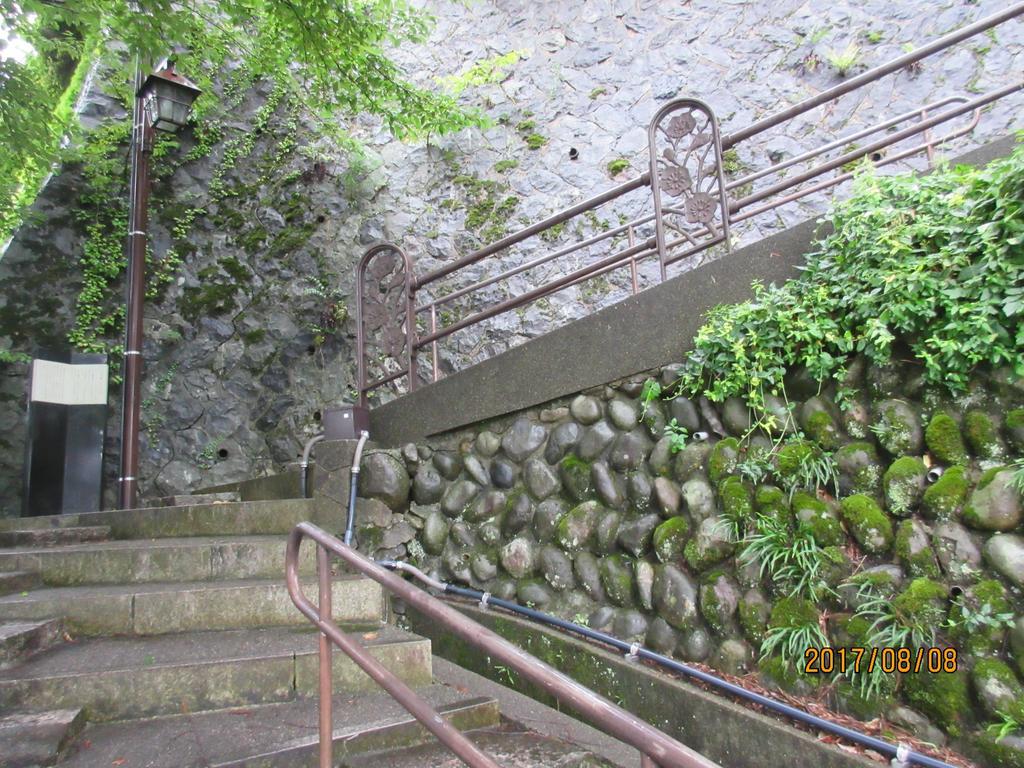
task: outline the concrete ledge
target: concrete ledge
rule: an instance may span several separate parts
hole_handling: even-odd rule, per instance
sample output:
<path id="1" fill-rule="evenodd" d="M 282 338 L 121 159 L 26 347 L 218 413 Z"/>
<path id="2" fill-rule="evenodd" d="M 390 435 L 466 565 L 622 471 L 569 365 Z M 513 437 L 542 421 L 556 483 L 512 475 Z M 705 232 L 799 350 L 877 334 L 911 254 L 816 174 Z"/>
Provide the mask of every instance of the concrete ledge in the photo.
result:
<path id="1" fill-rule="evenodd" d="M 638 372 L 679 361 L 688 349 L 708 310 L 720 304 L 738 302 L 750 298 L 752 280 L 779 283 L 796 276 L 814 240 L 829 233 L 827 227 L 810 221 L 735 251 L 702 268 L 678 276 L 623 301 L 536 338 L 492 358 L 374 409 L 370 414 L 370 431 L 377 443 L 395 446 L 524 409 Z M 1007 137 L 956 158 L 954 162 L 979 165 L 1012 152 L 1014 137 Z"/>
<path id="2" fill-rule="evenodd" d="M 621 655 L 512 616 L 465 606 L 457 606 L 465 614 L 632 713 L 723 766 L 731 768 L 865 768 L 879 764 L 816 739 L 813 734 L 790 727 L 786 723 L 757 712 L 640 663 L 626 661 Z M 431 639 L 434 654 L 490 679 L 498 681 L 550 707 L 555 701 L 544 691 L 522 680 L 516 673 L 498 673 L 483 654 L 416 612 L 406 609 L 412 631 Z"/>

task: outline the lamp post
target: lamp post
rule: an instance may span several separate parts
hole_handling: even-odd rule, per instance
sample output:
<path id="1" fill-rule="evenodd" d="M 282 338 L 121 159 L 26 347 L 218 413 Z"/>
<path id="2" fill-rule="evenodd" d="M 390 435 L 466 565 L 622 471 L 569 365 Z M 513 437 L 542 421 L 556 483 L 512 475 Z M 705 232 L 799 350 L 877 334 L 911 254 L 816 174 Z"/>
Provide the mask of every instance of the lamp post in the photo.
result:
<path id="1" fill-rule="evenodd" d="M 145 294 L 145 257 L 147 238 L 147 217 L 149 186 L 149 162 L 155 130 L 174 132 L 186 123 L 192 104 L 201 91 L 195 84 L 175 72 L 172 61 L 142 81 L 141 66 L 136 71 L 136 96 L 134 106 L 131 151 L 128 234 L 126 245 L 127 268 L 126 293 L 126 321 L 123 370 L 123 398 L 119 490 L 119 508 L 134 509 L 137 503 L 139 443 L 142 328 L 143 303 Z"/>

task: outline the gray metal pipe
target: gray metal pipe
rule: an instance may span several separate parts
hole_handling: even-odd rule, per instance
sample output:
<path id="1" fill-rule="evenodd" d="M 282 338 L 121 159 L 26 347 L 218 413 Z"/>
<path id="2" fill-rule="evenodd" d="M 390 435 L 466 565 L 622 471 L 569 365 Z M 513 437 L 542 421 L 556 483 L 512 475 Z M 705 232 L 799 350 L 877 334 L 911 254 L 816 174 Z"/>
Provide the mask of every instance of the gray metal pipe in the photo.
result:
<path id="1" fill-rule="evenodd" d="M 313 437 L 305 444 L 300 463 L 300 498 L 308 498 L 308 468 L 313 447 L 326 436 L 322 433 Z"/>
<path id="2" fill-rule="evenodd" d="M 349 504 L 343 542 L 347 545 L 351 545 L 354 523 L 358 484 L 358 479 L 362 454 L 364 446 L 369 437 L 369 431 L 361 430 L 357 443 L 350 472 L 350 485 Z"/>

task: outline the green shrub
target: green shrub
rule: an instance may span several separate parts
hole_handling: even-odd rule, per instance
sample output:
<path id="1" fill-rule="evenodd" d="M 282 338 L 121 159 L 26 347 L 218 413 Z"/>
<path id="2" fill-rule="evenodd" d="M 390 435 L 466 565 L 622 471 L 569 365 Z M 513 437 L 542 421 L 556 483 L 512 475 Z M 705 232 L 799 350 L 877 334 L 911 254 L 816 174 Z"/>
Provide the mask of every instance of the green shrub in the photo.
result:
<path id="1" fill-rule="evenodd" d="M 706 395 L 715 402 L 741 395 L 758 414 L 765 414 L 765 395 L 779 393 L 786 371 L 801 364 L 819 381 L 830 377 L 842 383 L 849 355 L 862 351 L 875 364 L 889 360 L 895 339 L 903 339 L 923 366 L 925 381 L 963 392 L 973 369 L 982 363 L 1011 365 L 1018 376 L 1024 375 L 1024 335 L 1017 333 L 1024 306 L 1024 262 L 1019 259 L 1020 233 L 1024 220 L 1024 148 L 1018 147 L 1011 155 L 982 168 L 944 167 L 929 175 L 877 176 L 862 173 L 850 198 L 835 205 L 831 215 L 833 233 L 820 242 L 800 277 L 779 286 L 755 284 L 753 300 L 714 308 L 695 338 L 695 348 L 681 374 L 681 392 Z"/>

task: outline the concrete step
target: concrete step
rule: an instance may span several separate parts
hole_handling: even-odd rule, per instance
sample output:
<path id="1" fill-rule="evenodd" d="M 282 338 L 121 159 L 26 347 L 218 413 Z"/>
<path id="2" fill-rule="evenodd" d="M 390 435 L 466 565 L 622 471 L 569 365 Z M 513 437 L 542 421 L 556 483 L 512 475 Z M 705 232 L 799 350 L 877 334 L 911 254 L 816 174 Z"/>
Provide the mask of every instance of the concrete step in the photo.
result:
<path id="1" fill-rule="evenodd" d="M 84 708 L 89 721 L 93 722 L 202 711 L 293 700 L 298 696 L 315 694 L 318 681 L 317 632 L 272 627 L 258 630 L 186 633 L 149 638 L 100 638 L 62 645 L 35 656 L 16 667 L 0 672 L 0 707 Z M 370 632 L 353 634 L 383 663 L 411 686 L 428 685 L 432 678 L 430 642 L 388 625 Z M 346 692 L 376 690 L 376 684 L 339 651 L 332 664 L 336 690 Z"/>
<path id="2" fill-rule="evenodd" d="M 0 573 L 0 596 L 18 592 L 27 591 L 41 586 L 42 580 L 36 572 L 12 570 Z"/>
<path id="3" fill-rule="evenodd" d="M 144 502 L 146 507 L 172 507 L 191 506 L 205 504 L 237 502 L 241 500 L 240 494 L 236 491 L 217 492 L 196 494 L 182 494 L 163 497 Z"/>
<path id="4" fill-rule="evenodd" d="M 494 759 L 496 763 L 504 768 L 615 768 L 614 764 L 599 757 L 582 746 L 529 731 L 516 731 L 498 727 L 470 734 L 472 741 Z M 341 768 L 451 768 L 462 764 L 446 747 L 435 741 L 421 746 L 343 759 L 340 763 Z"/>
<path id="5" fill-rule="evenodd" d="M 83 768 L 112 765 L 123 759 L 124 765 L 151 768 L 174 768 L 208 766 L 242 768 L 315 766 L 318 744 L 317 699 L 307 698 L 290 702 L 187 715 L 161 717 L 144 720 L 91 725 L 71 747 L 62 767 Z M 401 745 L 410 746 L 434 739 L 386 693 L 375 692 L 357 696 L 335 695 L 334 753 L 337 759 Z M 444 717 L 463 731 L 497 725 L 499 714 L 493 698 L 471 698 L 448 686 L 432 685 L 417 690 Z"/>
<path id="6" fill-rule="evenodd" d="M 299 522 L 310 520 L 328 529 L 339 530 L 345 525 L 343 520 L 321 520 L 317 510 L 316 500 L 310 499 L 280 500 L 205 504 L 177 507 L 163 507 L 83 513 L 43 517 L 0 519 L 0 531 L 39 529 L 54 529 L 82 526 L 109 526 L 113 539 L 138 539 L 201 536 L 228 536 L 274 534 L 286 534 Z"/>
<path id="7" fill-rule="evenodd" d="M 104 541 L 110 538 L 111 532 L 110 527 L 105 525 L 86 525 L 56 528 L 38 528 L 16 529 L 0 531 L 0 547 L 51 547 L 66 544 L 96 541 Z"/>
<path id="8" fill-rule="evenodd" d="M 0 670 L 8 668 L 31 655 L 54 646 L 62 640 L 63 632 L 62 623 L 56 619 L 40 621 L 0 623 Z"/>
<path id="9" fill-rule="evenodd" d="M 151 540 L 130 540 L 82 544 L 34 550 L 14 549 L 0 550 L 0 572 L 19 570 L 36 572 L 48 586 L 158 582 L 193 581 L 258 578 L 283 579 L 286 537 L 279 535 L 269 536 L 172 538 Z M 303 572 L 313 573 L 315 569 L 315 550 L 310 544 L 301 548 Z"/>
<path id="10" fill-rule="evenodd" d="M 286 591 L 282 572 L 281 577 L 271 580 L 133 584 L 46 588 L 0 597 L 0 620 L 37 620 L 54 617 L 63 617 L 67 630 L 75 635 L 109 635 L 114 634 L 147 635 L 189 631 L 232 629 L 266 626 L 308 625 L 308 620 L 295 608 Z M 364 578 L 339 576 L 334 578 L 332 593 L 333 616 L 337 622 L 374 626 L 382 620 L 385 607 L 382 590 L 376 583 Z M 315 603 L 319 591 L 311 577 L 305 585 L 305 594 Z"/>
<path id="11" fill-rule="evenodd" d="M 85 719 L 81 709 L 11 713 L 0 717 L 0 767 L 5 768 L 34 768 L 54 765 L 67 745 L 83 728 Z"/>

